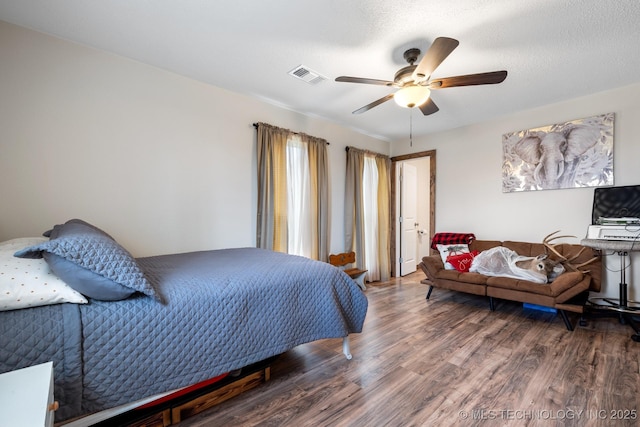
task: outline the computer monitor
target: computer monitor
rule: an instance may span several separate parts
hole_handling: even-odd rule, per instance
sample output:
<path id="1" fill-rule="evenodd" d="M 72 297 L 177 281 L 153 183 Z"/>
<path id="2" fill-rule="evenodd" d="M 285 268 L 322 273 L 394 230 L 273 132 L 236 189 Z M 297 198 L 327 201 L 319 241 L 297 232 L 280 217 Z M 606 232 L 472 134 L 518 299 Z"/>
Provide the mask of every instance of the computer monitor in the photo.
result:
<path id="1" fill-rule="evenodd" d="M 625 217 L 640 218 L 640 185 L 631 185 L 629 186 L 603 187 L 595 188 L 594 193 L 592 216 L 592 224 L 597 224 L 600 217 L 611 218 L 620 218 Z"/>

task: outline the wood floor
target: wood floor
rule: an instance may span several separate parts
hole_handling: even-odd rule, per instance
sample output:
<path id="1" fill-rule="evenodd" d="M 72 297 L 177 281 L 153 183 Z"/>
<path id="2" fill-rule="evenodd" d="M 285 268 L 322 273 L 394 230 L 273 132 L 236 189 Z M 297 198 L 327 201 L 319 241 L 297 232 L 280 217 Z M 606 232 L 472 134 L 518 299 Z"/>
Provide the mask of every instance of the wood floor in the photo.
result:
<path id="1" fill-rule="evenodd" d="M 569 333 L 560 317 L 553 314 L 523 309 L 521 304 L 497 300 L 495 313 L 489 310 L 486 298 L 435 289 L 429 302 L 425 300 L 427 287 L 418 282 L 425 276 L 421 272 L 380 284 L 368 284 L 369 307 L 363 333 L 351 335 L 352 361 L 342 356 L 341 339 L 325 340 L 301 346 L 280 356 L 272 367 L 271 381 L 183 422 L 179 426 L 448 426 L 463 425 L 550 426 L 640 426 L 640 344 L 630 340 L 631 328 L 613 319 L 595 319 Z"/>

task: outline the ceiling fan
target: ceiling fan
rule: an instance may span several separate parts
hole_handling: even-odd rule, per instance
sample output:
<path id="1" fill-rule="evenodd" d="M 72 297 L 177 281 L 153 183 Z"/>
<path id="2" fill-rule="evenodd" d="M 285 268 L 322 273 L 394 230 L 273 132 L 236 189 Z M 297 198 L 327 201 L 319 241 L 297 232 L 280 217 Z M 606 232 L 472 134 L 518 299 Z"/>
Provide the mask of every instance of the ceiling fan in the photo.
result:
<path id="1" fill-rule="evenodd" d="M 440 110 L 430 97 L 430 91 L 444 88 L 475 85 L 496 84 L 505 80 L 507 76 L 507 71 L 499 71 L 464 75 L 452 77 L 431 79 L 431 74 L 458 45 L 459 41 L 451 38 L 443 37 L 437 37 L 418 64 L 414 65 L 420 53 L 420 49 L 412 48 L 404 52 L 404 58 L 410 65 L 404 67 L 397 71 L 393 81 L 344 76 L 336 77 L 336 82 L 343 82 L 381 85 L 399 88 L 399 90 L 370 103 L 354 111 L 353 114 L 361 114 L 393 98 L 399 106 L 409 108 L 418 107 L 424 115 L 430 115 Z"/>

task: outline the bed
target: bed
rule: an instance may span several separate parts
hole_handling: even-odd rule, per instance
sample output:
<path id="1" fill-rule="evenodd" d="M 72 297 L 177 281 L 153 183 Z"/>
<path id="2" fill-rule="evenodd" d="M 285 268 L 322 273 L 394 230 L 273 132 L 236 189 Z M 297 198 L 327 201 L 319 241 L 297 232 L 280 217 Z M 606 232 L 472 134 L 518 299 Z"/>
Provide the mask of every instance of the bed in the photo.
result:
<path id="1" fill-rule="evenodd" d="M 103 410 L 206 380 L 282 353 L 298 345 L 320 339 L 347 337 L 351 333 L 361 332 L 367 309 L 367 298 L 360 289 L 345 273 L 329 264 L 300 257 L 254 248 L 238 248 L 134 258 L 105 232 L 81 220 L 71 220 L 45 233 L 48 237 L 40 240 L 16 240 L 5 245 L 5 253 L 27 243 L 33 243 L 16 251 L 15 262 L 46 264 L 52 274 L 71 288 L 68 302 L 57 300 L 20 308 L 0 306 L 0 373 L 49 361 L 54 361 L 55 398 L 61 404 L 56 414 L 56 422 Z"/>

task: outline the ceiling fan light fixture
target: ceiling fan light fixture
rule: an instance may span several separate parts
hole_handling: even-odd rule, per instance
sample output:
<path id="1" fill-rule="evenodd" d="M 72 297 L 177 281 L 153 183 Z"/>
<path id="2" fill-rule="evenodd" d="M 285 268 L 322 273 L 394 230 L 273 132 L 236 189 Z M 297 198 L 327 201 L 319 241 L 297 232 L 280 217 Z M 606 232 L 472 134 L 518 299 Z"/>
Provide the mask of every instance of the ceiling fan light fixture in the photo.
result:
<path id="1" fill-rule="evenodd" d="M 429 98 L 430 94 L 430 90 L 424 86 L 411 84 L 404 87 L 397 91 L 394 95 L 394 99 L 397 104 L 402 107 L 407 108 L 411 108 L 419 106 L 426 102 Z"/>

